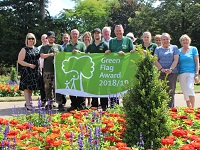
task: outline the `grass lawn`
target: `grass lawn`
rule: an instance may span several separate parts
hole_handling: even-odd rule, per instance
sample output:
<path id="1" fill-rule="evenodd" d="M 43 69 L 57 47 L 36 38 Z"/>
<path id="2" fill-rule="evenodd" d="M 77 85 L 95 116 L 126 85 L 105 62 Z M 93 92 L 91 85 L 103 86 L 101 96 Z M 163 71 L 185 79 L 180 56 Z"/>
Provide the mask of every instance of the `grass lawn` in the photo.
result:
<path id="1" fill-rule="evenodd" d="M 20 101 L 25 101 L 24 96 L 19 96 L 17 97 L 0 97 L 0 102 L 7 102 Z M 33 96 L 32 98 L 33 100 L 37 100 L 38 98 L 38 96 Z"/>
<path id="2" fill-rule="evenodd" d="M 4 102 L 19 101 L 25 101 L 24 98 L 24 96 L 20 96 L 22 97 L 0 97 L 0 102 Z M 178 83 L 177 81 L 176 88 L 176 94 L 181 94 L 182 92 L 180 85 L 179 81 Z M 195 92 L 196 93 L 200 93 L 200 85 L 196 85 L 194 86 Z M 33 100 L 37 100 L 38 98 L 38 96 L 33 96 L 33 98 L 32 96 Z"/>
<path id="3" fill-rule="evenodd" d="M 182 93 L 181 86 L 180 88 L 180 84 L 181 83 L 177 82 L 176 87 L 176 93 L 178 94 Z M 196 85 L 194 86 L 195 92 L 196 93 L 200 93 L 200 85 Z"/>

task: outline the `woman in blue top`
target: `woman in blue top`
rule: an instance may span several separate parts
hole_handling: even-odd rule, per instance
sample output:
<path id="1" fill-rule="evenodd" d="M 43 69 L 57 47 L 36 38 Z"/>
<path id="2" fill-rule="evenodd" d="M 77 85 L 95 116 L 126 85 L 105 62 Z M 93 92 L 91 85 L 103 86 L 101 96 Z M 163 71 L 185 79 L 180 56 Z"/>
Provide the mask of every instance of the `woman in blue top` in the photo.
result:
<path id="1" fill-rule="evenodd" d="M 167 77 L 168 85 L 169 86 L 167 90 L 171 99 L 168 104 L 169 107 L 174 107 L 174 100 L 176 84 L 178 74 L 177 67 L 179 56 L 179 51 L 177 46 L 175 45 L 171 45 L 170 42 L 171 39 L 169 34 L 167 33 L 163 33 L 161 36 L 161 38 L 162 46 L 156 48 L 155 53 L 153 54 L 157 55 L 157 60 L 155 63 L 156 67 L 161 71 L 159 78 L 159 79 L 164 80 L 166 76 Z"/>
<path id="2" fill-rule="evenodd" d="M 183 47 L 179 49 L 180 53 L 179 62 L 178 73 L 179 71 L 179 79 L 181 87 L 184 96 L 185 102 L 186 100 L 187 107 L 193 107 L 194 109 L 195 97 L 194 86 L 194 82 L 198 82 L 199 78 L 198 79 L 199 69 L 199 56 L 197 48 L 193 46 L 190 46 L 191 40 L 189 36 L 185 34 L 181 36 L 179 40 L 182 46 Z"/>

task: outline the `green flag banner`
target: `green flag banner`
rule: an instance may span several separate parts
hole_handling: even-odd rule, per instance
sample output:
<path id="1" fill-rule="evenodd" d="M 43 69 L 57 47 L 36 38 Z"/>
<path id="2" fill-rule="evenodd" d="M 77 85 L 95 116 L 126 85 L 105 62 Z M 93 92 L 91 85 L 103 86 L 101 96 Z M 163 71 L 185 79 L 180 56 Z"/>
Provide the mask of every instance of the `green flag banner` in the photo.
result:
<path id="1" fill-rule="evenodd" d="M 118 94 L 123 94 L 129 89 L 132 82 L 134 80 L 137 67 L 134 62 L 138 61 L 138 52 L 132 53 L 125 53 L 125 55 L 119 55 L 115 53 L 106 54 L 102 53 L 84 54 L 80 53 L 73 54 L 68 52 L 57 52 L 55 58 L 55 77 L 56 85 L 55 87 L 56 93 L 61 93 L 61 94 L 78 96 L 87 97 L 106 97 Z"/>

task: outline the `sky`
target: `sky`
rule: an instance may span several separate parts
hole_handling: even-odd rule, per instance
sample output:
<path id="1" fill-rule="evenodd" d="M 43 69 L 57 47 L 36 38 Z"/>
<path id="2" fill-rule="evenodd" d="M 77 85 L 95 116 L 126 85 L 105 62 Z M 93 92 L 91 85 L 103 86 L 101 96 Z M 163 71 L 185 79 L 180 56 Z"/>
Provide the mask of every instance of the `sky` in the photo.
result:
<path id="1" fill-rule="evenodd" d="M 59 14 L 61 10 L 62 11 L 65 7 L 65 9 L 72 9 L 75 5 L 74 1 L 70 0 L 50 0 L 50 2 L 48 8 L 47 8 L 50 13 L 51 16 L 54 16 Z M 157 7 L 160 3 L 160 1 L 157 1 L 154 6 Z"/>
<path id="2" fill-rule="evenodd" d="M 62 11 L 65 7 L 65 9 L 70 9 L 74 7 L 75 3 L 71 0 L 50 0 L 50 2 L 48 8 L 47 8 L 51 16 L 54 16 L 59 14 L 61 10 Z"/>

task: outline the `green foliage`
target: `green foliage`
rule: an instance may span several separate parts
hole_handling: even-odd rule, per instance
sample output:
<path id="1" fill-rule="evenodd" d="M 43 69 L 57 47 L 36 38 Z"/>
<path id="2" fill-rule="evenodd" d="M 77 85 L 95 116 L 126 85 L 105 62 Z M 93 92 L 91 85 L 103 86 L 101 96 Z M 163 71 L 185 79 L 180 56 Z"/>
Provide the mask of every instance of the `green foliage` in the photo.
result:
<path id="1" fill-rule="evenodd" d="M 106 21 L 108 17 L 111 0 L 109 1 L 105 0 L 83 0 L 85 1 L 80 0 L 76 0 L 75 10 L 67 10 L 64 16 L 62 13 L 61 17 L 63 17 L 63 19 L 67 20 L 71 28 L 70 30 L 74 28 L 76 28 L 81 32 L 79 33 L 83 33 L 86 31 L 91 31 L 95 28 L 100 27 L 98 28 L 102 28 L 106 25 Z M 112 0 L 113 1 L 115 0 Z"/>
<path id="2" fill-rule="evenodd" d="M 138 69 L 136 75 L 136 80 L 131 88 L 123 98 L 123 104 L 124 106 L 126 123 L 127 123 L 125 134 L 123 138 L 126 143 L 130 146 L 133 146 L 139 141 L 140 133 L 142 133 L 145 149 L 150 148 L 153 141 L 154 150 L 161 146 L 160 143 L 160 139 L 168 135 L 169 135 L 171 126 L 170 125 L 170 119 L 168 113 L 168 108 L 167 104 L 169 97 L 166 91 L 167 86 L 166 81 L 162 81 L 158 79 L 159 73 L 157 69 L 154 64 L 156 58 L 151 55 L 149 51 L 144 58 L 143 50 L 139 46 L 138 50 L 140 54 L 141 60 L 138 64 Z"/>
<path id="3" fill-rule="evenodd" d="M 134 18 L 135 16 L 135 12 L 140 10 L 142 6 L 135 1 L 127 0 L 121 0 L 117 3 L 113 3 L 111 4 L 111 8 L 108 20 L 107 19 L 108 25 L 109 26 L 113 27 L 117 24 L 122 24 L 125 31 L 125 34 L 129 32 L 131 32 L 135 33 L 134 27 L 133 29 L 132 26 L 129 25 L 129 19 Z M 114 33 L 111 35 L 114 36 Z"/>
<path id="4" fill-rule="evenodd" d="M 0 0 L 0 34 L 4 36 L 0 37 L 1 42 L 0 46 L 1 52 L 0 60 L 1 64 L 5 64 L 9 67 L 16 64 L 18 54 L 21 49 L 21 48 L 25 46 L 25 37 L 28 32 L 31 32 L 35 34 L 37 39 L 41 39 L 40 38 L 43 33 L 47 33 L 48 30 L 56 30 L 56 28 L 60 28 L 55 26 L 53 20 L 49 15 L 47 11 L 45 11 L 45 17 L 44 19 L 41 12 L 40 14 L 41 6 L 41 1 L 33 0 L 21 1 L 23 0 L 14 0 L 10 1 L 6 0 L 2 0 L 1 2 Z M 41 44 L 40 40 L 37 40 L 37 46 Z M 45 7 L 48 2 L 49 1 L 45 0 Z"/>
<path id="5" fill-rule="evenodd" d="M 18 81 L 17 77 L 17 73 L 15 68 L 13 67 L 11 68 L 10 77 L 10 81 L 18 82 L 16 81 Z"/>

